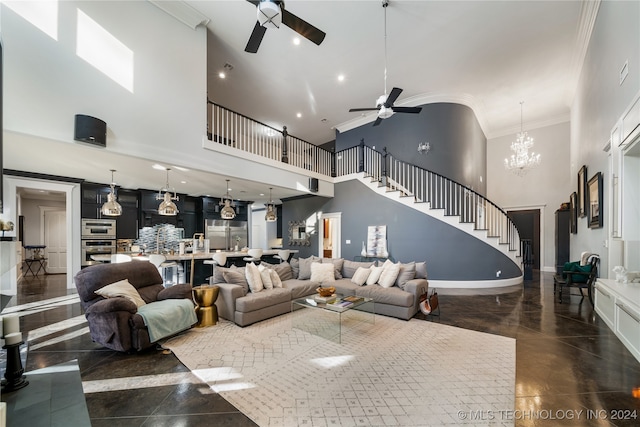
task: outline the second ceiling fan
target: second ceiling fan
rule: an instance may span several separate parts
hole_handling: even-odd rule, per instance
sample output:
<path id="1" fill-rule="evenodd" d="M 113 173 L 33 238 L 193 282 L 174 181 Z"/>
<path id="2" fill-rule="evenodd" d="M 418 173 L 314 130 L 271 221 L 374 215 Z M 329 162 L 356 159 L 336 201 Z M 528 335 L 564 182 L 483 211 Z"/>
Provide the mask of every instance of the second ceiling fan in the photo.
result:
<path id="1" fill-rule="evenodd" d="M 257 1 L 247 0 L 250 3 L 254 4 L 257 9 L 257 20 L 253 30 L 244 51 L 251 53 L 257 53 L 259 47 L 266 32 L 267 28 L 279 28 L 282 23 L 317 45 L 321 44 L 327 34 L 300 18 L 286 10 L 284 1 L 270 0 L 261 0 Z"/>
<path id="2" fill-rule="evenodd" d="M 384 78 L 384 95 L 382 95 L 377 99 L 375 108 L 353 108 L 349 110 L 351 112 L 378 111 L 377 117 L 373 125 L 376 126 L 380 124 L 382 120 L 390 117 L 395 113 L 409 113 L 416 114 L 421 112 L 422 108 L 420 107 L 394 107 L 394 103 L 402 92 L 404 90 L 395 86 L 387 96 L 387 52 L 386 9 L 389 4 L 389 0 L 382 0 L 382 5 L 384 9 L 384 41 L 385 45 L 384 50 L 385 59 Z"/>

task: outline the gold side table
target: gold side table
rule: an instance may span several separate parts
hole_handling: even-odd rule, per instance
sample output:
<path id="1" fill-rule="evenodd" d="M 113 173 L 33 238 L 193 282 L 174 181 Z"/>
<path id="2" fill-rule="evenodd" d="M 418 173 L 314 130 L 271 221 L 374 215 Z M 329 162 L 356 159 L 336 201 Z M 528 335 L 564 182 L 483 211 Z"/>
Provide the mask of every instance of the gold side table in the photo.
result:
<path id="1" fill-rule="evenodd" d="M 195 308 L 198 320 L 196 327 L 203 327 L 215 325 L 219 321 L 217 309 L 215 303 L 218 297 L 219 291 L 219 287 L 214 285 L 202 285 L 193 288 L 193 292 L 194 300 L 197 305 Z"/>

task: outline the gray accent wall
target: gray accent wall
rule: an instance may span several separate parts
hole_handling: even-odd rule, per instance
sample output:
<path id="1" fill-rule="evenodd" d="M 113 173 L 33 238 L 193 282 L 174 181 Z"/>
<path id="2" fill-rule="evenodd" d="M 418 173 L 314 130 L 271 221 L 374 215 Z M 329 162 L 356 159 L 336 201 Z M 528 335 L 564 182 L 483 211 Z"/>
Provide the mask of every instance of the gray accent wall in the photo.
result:
<path id="1" fill-rule="evenodd" d="M 336 135 L 336 152 L 359 144 L 362 138 L 366 145 L 381 152 L 384 147 L 396 158 L 442 175 L 474 190 L 481 195 L 486 196 L 486 163 L 487 140 L 472 109 L 464 105 L 452 103 L 435 103 L 422 105 L 422 111 L 418 114 L 395 114 L 374 127 L 372 122 Z M 417 149 L 419 143 L 429 142 L 432 148 L 428 154 L 420 154 Z"/>
<path id="2" fill-rule="evenodd" d="M 282 215 L 284 222 L 305 220 L 319 212 L 326 213 L 342 212 L 341 227 L 342 240 L 341 251 L 343 258 L 353 260 L 360 255 L 362 243 L 367 237 L 367 228 L 371 225 L 387 225 L 387 241 L 390 257 L 396 261 L 408 262 L 413 261 L 427 261 L 428 277 L 434 280 L 469 281 L 496 280 L 496 272 L 501 270 L 500 279 L 519 277 L 522 274 L 518 266 L 501 252 L 477 239 L 445 223 L 378 194 L 356 180 L 336 184 L 335 197 L 331 199 L 316 197 L 303 198 L 284 202 Z M 317 255 L 318 235 L 314 233 L 311 237 L 311 246 L 289 246 L 288 235 L 284 236 L 283 243 L 285 247 L 299 250 L 299 256 L 304 258 L 313 255 Z M 352 244 L 346 245 L 345 240 L 350 240 Z"/>

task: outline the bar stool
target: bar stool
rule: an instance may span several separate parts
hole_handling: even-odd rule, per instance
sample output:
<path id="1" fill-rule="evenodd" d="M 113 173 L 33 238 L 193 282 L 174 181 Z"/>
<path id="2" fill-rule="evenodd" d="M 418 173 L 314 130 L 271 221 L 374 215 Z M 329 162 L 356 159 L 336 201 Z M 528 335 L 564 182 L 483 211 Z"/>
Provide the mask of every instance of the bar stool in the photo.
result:
<path id="1" fill-rule="evenodd" d="M 290 250 L 279 250 L 277 254 L 273 257 L 280 259 L 280 263 L 288 261 L 290 256 Z"/>
<path id="2" fill-rule="evenodd" d="M 212 276 L 208 278 L 209 284 L 214 284 L 213 280 L 215 276 L 215 270 L 218 266 L 223 267 L 225 266 L 227 261 L 227 257 L 225 253 L 217 252 L 212 256 L 212 260 L 206 260 L 202 263 L 212 265 Z"/>
<path id="3" fill-rule="evenodd" d="M 252 262 L 256 264 L 260 262 L 263 253 L 263 249 L 249 249 L 248 253 L 249 257 L 244 257 L 243 260 L 247 262 Z"/>

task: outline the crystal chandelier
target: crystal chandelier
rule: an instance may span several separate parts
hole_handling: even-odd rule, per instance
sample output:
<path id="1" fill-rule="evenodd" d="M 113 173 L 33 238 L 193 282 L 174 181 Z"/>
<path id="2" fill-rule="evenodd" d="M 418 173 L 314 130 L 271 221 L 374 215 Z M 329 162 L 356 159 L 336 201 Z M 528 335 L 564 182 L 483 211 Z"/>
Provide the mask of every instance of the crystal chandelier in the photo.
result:
<path id="1" fill-rule="evenodd" d="M 534 143 L 534 139 L 528 136 L 527 132 L 523 131 L 523 105 L 524 101 L 521 101 L 521 129 L 517 136 L 516 140 L 511 143 L 511 150 L 516 154 L 512 154 L 510 158 L 505 158 L 504 163 L 506 169 L 511 171 L 520 176 L 524 175 L 530 169 L 536 166 L 540 163 L 540 154 L 536 154 L 533 152 L 529 153 L 529 149 L 533 147 Z"/>

